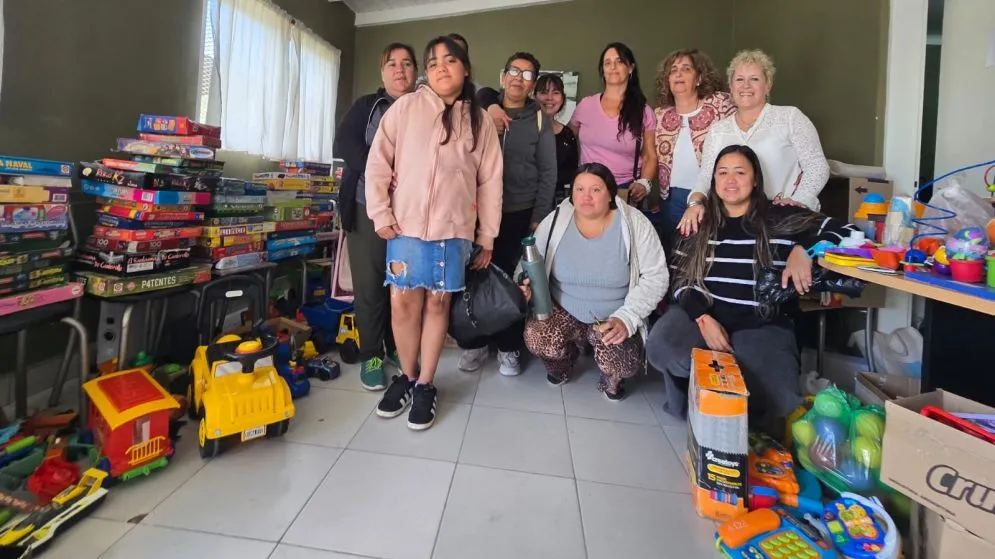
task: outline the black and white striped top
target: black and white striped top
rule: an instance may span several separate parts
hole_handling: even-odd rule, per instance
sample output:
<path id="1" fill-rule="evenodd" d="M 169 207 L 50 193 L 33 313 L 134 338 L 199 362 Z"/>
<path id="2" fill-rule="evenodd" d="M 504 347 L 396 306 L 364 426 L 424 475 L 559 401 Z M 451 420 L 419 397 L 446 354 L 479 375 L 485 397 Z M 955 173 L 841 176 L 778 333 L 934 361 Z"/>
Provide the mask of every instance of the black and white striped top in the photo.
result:
<path id="1" fill-rule="evenodd" d="M 714 256 L 708 259 L 711 265 L 704 279 L 705 286 L 712 299 L 712 303 L 696 288 L 678 288 L 673 296 L 694 320 L 707 312 L 730 333 L 737 330 L 755 328 L 772 321 L 784 321 L 792 309 L 779 309 L 766 320 L 760 315 L 754 289 L 756 282 L 754 267 L 755 238 L 743 229 L 742 218 L 729 218 L 710 244 L 714 247 Z M 773 266 L 782 270 L 790 253 L 796 244 L 808 248 L 824 239 L 836 244 L 858 228 L 833 218 L 826 217 L 813 230 L 790 236 L 779 236 L 770 238 Z M 778 222 L 800 212 L 809 212 L 805 209 L 788 206 L 772 206 L 769 213 L 769 219 Z M 686 264 L 687 255 L 678 248 L 674 250 L 673 274 L 680 274 Z"/>

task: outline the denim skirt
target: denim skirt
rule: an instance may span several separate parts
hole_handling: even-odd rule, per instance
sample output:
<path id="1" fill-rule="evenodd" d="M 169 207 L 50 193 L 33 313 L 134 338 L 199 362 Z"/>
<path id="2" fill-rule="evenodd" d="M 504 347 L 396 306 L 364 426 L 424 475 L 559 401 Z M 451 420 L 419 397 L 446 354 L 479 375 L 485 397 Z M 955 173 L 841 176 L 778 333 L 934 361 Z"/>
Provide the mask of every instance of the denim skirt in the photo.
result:
<path id="1" fill-rule="evenodd" d="M 432 292 L 458 292 L 464 290 L 466 271 L 472 249 L 472 243 L 465 239 L 450 239 L 438 241 L 426 241 L 412 237 L 400 236 L 387 241 L 386 258 L 386 284 L 401 289 L 425 289 Z M 397 274 L 392 273 L 392 264 L 400 268 Z"/>

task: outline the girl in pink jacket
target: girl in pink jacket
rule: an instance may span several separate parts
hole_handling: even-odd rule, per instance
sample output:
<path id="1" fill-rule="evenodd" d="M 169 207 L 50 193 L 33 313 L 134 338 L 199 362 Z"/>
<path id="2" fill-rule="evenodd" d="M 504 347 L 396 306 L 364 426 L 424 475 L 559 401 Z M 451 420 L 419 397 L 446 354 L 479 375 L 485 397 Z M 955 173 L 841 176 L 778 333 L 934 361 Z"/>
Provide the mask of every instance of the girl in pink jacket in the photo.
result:
<path id="1" fill-rule="evenodd" d="M 401 415 L 410 404 L 408 427 L 419 431 L 431 427 L 436 415 L 436 389 L 432 384 L 447 332 L 452 293 L 465 289 L 465 272 L 474 242 L 482 248 L 472 267 L 485 269 L 490 263 L 494 238 L 498 235 L 501 217 L 503 162 L 495 126 L 478 105 L 474 95 L 470 62 L 465 49 L 448 37 L 440 37 L 427 44 L 424 56 L 428 84 L 397 100 L 384 115 L 371 148 L 366 169 L 366 208 L 379 236 L 387 240 L 386 284 L 391 286 L 392 325 L 403 373 L 394 377 L 377 408 L 378 416 L 390 418 Z"/>

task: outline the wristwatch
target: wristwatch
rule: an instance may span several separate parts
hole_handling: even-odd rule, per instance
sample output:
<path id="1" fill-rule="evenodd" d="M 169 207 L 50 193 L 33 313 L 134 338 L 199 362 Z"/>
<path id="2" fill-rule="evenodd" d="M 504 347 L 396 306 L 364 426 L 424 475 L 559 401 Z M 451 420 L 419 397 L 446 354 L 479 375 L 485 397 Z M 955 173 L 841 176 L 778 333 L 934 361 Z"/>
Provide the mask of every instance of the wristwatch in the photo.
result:
<path id="1" fill-rule="evenodd" d="M 648 193 L 651 189 L 651 184 L 649 180 L 644 178 L 641 178 L 634 181 L 633 180 L 633 184 L 638 184 L 643 186 L 646 190 Z"/>

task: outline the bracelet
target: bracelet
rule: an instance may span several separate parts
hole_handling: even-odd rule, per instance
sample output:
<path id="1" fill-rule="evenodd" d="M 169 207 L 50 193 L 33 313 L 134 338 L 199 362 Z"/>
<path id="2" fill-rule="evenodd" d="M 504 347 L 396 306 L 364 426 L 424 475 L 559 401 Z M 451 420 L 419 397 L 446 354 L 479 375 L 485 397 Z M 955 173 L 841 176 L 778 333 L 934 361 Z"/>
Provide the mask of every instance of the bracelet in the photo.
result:
<path id="1" fill-rule="evenodd" d="M 644 178 L 641 178 L 634 181 L 633 180 L 633 184 L 638 184 L 642 185 L 648 192 L 651 188 L 651 184 L 649 180 Z"/>
<path id="2" fill-rule="evenodd" d="M 694 200 L 692 201 L 687 203 L 687 208 L 689 208 L 699 206 L 703 206 L 703 202 L 700 200 Z"/>

